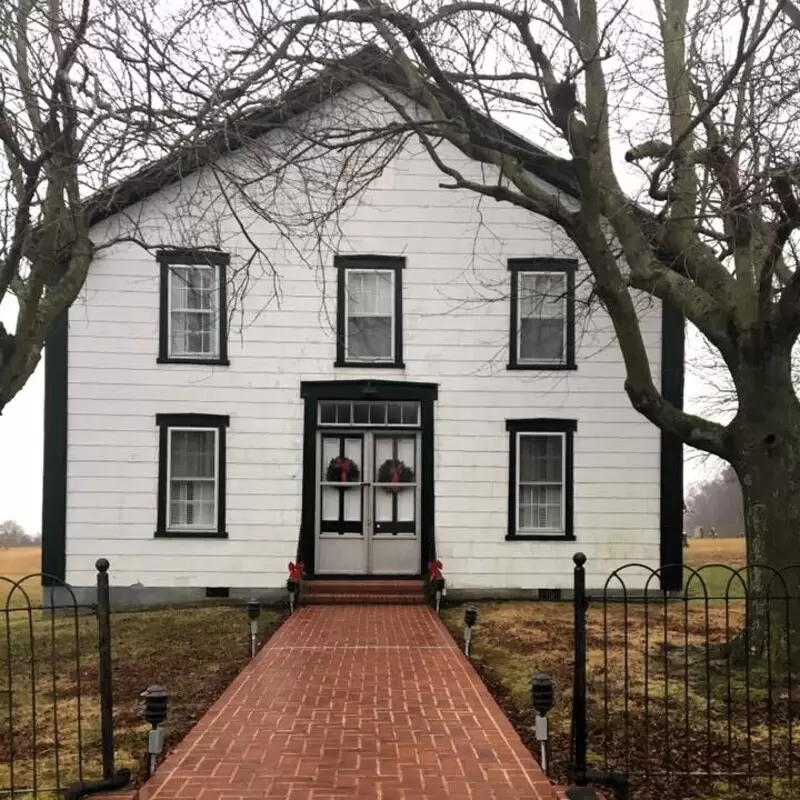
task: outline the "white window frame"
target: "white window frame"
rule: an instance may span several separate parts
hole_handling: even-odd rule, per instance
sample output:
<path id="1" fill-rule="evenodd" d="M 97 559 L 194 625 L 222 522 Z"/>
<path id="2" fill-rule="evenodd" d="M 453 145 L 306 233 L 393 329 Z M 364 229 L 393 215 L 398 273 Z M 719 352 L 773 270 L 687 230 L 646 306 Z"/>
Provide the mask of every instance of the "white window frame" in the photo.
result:
<path id="1" fill-rule="evenodd" d="M 397 322 L 396 315 L 397 296 L 396 298 L 397 287 L 394 269 L 386 268 L 349 267 L 345 270 L 344 283 L 344 356 L 347 363 L 363 364 L 391 362 L 395 362 Z M 378 356 L 360 357 L 351 355 L 349 343 L 350 297 L 350 277 L 354 274 L 383 274 L 389 276 L 391 288 L 390 331 L 390 350 L 388 356 Z M 365 318 L 369 317 L 384 318 L 384 314 L 361 314 L 357 317 Z"/>
<path id="2" fill-rule="evenodd" d="M 219 266 L 204 263 L 192 264 L 180 264 L 170 263 L 168 267 L 167 286 L 167 357 L 172 360 L 186 359 L 215 361 L 220 358 L 221 348 L 221 290 Z M 178 271 L 188 271 L 190 270 L 209 270 L 213 276 L 215 301 L 214 306 L 210 309 L 173 308 L 172 303 L 173 294 L 172 289 L 172 281 L 176 279 Z M 196 314 L 209 314 L 212 319 L 212 339 L 214 346 L 210 352 L 188 351 L 177 353 L 173 351 L 173 339 L 172 335 L 173 313 Z"/>
<path id="3" fill-rule="evenodd" d="M 517 535 L 566 535 L 566 503 L 567 481 L 566 469 L 567 453 L 567 436 L 566 432 L 544 431 L 520 431 L 516 433 L 515 506 L 515 528 Z M 541 438 L 546 437 L 558 437 L 562 440 L 561 459 L 561 489 L 560 522 L 559 528 L 520 528 L 520 501 L 521 497 L 520 486 L 521 442 L 523 437 Z M 551 482 L 525 482 L 525 485 L 555 485 Z"/>
<path id="4" fill-rule="evenodd" d="M 218 527 L 219 507 L 219 457 L 220 453 L 219 434 L 219 428 L 207 426 L 167 426 L 166 480 L 166 532 L 216 532 Z M 172 432 L 214 432 L 214 505 L 211 525 L 174 525 L 170 524 L 171 512 L 172 488 L 172 463 L 171 459 L 172 451 Z M 196 479 L 200 482 L 208 479 Z"/>
<path id="5" fill-rule="evenodd" d="M 561 366 L 566 365 L 569 355 L 568 332 L 569 320 L 569 277 L 567 272 L 563 270 L 544 271 L 540 270 L 517 270 L 517 329 L 516 333 L 517 341 L 516 355 L 518 364 L 526 366 L 548 365 Z M 564 289 L 560 301 L 563 305 L 564 314 L 563 325 L 562 353 L 558 359 L 536 358 L 525 358 L 521 357 L 522 347 L 522 309 L 523 295 L 522 286 L 524 277 L 529 275 L 544 277 L 558 276 L 563 279 Z M 552 299 L 547 302 L 554 302 Z"/>

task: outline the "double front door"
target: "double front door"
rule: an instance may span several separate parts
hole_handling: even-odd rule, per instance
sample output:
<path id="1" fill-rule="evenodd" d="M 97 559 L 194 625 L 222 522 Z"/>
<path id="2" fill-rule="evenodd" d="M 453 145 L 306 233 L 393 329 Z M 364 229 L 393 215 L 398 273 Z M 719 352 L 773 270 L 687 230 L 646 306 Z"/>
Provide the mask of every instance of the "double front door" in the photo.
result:
<path id="1" fill-rule="evenodd" d="M 316 573 L 321 574 L 371 574 L 380 575 L 419 574 L 421 557 L 419 521 L 420 517 L 420 449 L 419 432 L 360 431 L 348 430 L 317 431 L 317 522 Z"/>

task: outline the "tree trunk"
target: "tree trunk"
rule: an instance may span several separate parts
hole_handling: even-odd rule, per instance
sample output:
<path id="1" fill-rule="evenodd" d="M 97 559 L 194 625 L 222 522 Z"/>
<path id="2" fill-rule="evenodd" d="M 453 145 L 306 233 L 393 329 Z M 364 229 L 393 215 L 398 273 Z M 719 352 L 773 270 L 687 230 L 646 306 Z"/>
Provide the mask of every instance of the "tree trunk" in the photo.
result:
<path id="1" fill-rule="evenodd" d="M 742 363 L 735 376 L 739 397 L 739 411 L 730 428 L 732 461 L 741 483 L 747 548 L 747 569 L 740 572 L 747 582 L 747 626 L 740 643 L 746 646 L 750 657 L 769 656 L 775 662 L 785 662 L 790 649 L 800 655 L 800 404 L 791 382 L 791 357 L 787 352 L 764 357 L 763 353 L 751 363 Z M 729 588 L 731 594 L 741 591 L 740 583 Z"/>

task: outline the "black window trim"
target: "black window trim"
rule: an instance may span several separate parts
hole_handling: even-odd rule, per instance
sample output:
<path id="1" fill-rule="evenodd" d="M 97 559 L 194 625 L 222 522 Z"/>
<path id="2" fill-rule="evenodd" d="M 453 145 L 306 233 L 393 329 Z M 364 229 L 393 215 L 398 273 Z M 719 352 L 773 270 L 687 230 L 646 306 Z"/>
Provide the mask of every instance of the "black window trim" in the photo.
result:
<path id="1" fill-rule="evenodd" d="M 403 369 L 403 294 L 402 275 L 406 259 L 400 256 L 370 255 L 337 255 L 334 259 L 337 275 L 336 352 L 335 367 L 350 368 L 364 368 Z M 394 358 L 390 361 L 348 360 L 345 346 L 347 321 L 345 316 L 346 298 L 346 273 L 347 269 L 393 271 L 394 297 Z"/>
<path id="2" fill-rule="evenodd" d="M 158 482 L 157 503 L 157 525 L 154 538 L 191 539 L 229 538 L 226 528 L 226 432 L 231 419 L 228 415 L 190 414 L 156 414 L 156 423 L 159 429 Z M 217 492 L 217 521 L 216 530 L 202 531 L 183 531 L 169 530 L 167 524 L 167 494 L 168 468 L 167 460 L 169 431 L 173 428 L 188 428 L 216 428 L 218 437 Z"/>
<path id="3" fill-rule="evenodd" d="M 160 250 L 156 252 L 156 258 L 160 266 L 159 317 L 159 351 L 157 364 L 179 364 L 223 366 L 229 366 L 228 345 L 227 271 L 230 261 L 229 254 L 218 251 L 186 248 L 180 249 Z M 217 266 L 218 270 L 219 313 L 219 356 L 207 358 L 172 356 L 169 352 L 169 272 L 172 265 L 182 266 L 199 265 Z"/>
<path id="4" fill-rule="evenodd" d="M 507 366 L 509 370 L 560 371 L 577 369 L 575 349 L 575 276 L 578 264 L 575 259 L 543 258 L 516 258 L 508 260 L 508 269 L 510 273 L 510 319 L 509 362 Z M 558 273 L 565 273 L 567 281 L 567 316 L 566 325 L 567 329 L 565 361 L 561 363 L 551 363 L 519 362 L 518 352 L 519 304 L 519 273 Z"/>
<path id="5" fill-rule="evenodd" d="M 575 541 L 574 522 L 574 435 L 577 429 L 577 421 L 572 419 L 537 418 L 535 419 L 515 419 L 506 421 L 506 429 L 509 433 L 508 523 L 507 541 Z M 564 533 L 522 534 L 517 533 L 517 436 L 521 434 L 535 434 L 562 433 L 565 439 L 564 464 L 565 483 L 564 488 Z"/>

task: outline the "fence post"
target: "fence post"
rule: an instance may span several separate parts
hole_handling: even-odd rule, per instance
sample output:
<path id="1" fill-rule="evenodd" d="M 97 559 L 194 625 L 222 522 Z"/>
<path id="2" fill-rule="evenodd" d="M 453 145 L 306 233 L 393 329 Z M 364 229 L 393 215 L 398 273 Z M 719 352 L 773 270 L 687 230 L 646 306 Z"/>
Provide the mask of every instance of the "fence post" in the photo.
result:
<path id="1" fill-rule="evenodd" d="M 97 577 L 97 598 L 99 661 L 99 680 L 102 762 L 103 778 L 107 780 L 114 776 L 113 698 L 111 646 L 110 595 L 108 570 L 110 565 L 107 559 L 101 558 L 96 561 Z"/>
<path id="2" fill-rule="evenodd" d="M 579 552 L 573 555 L 574 569 L 574 670 L 572 712 L 572 762 L 570 766 L 571 780 L 579 786 L 587 786 L 587 742 L 588 736 L 587 710 L 586 657 L 587 653 L 586 628 L 586 612 L 588 604 L 586 590 L 585 564 L 587 559 L 583 553 Z"/>

